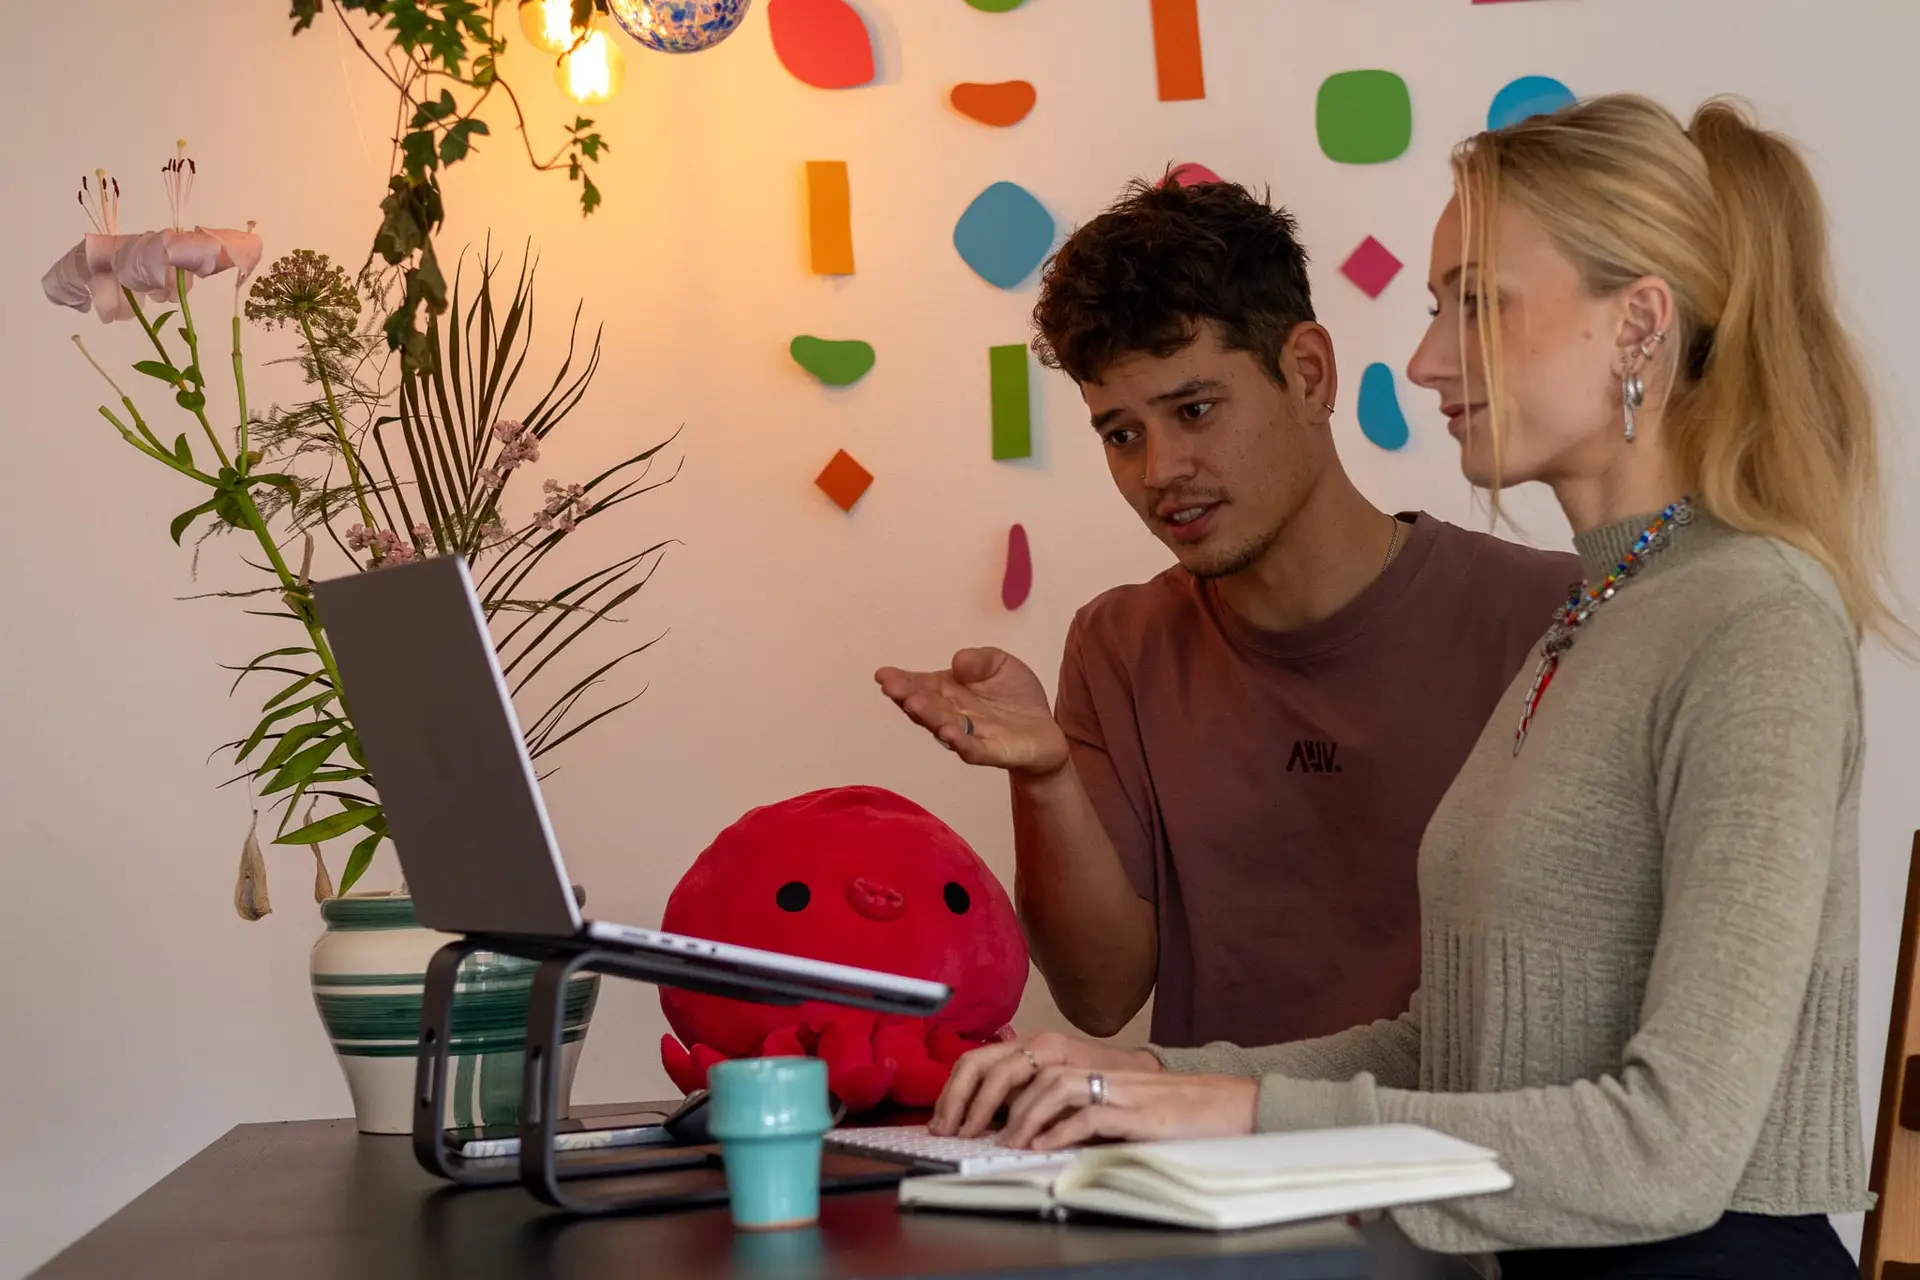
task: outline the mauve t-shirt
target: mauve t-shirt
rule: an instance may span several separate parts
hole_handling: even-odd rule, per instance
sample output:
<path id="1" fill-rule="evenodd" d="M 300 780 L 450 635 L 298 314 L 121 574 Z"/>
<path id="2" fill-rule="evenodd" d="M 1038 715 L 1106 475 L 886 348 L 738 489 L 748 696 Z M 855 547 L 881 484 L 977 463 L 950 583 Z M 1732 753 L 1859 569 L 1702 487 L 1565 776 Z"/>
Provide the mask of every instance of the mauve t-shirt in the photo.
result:
<path id="1" fill-rule="evenodd" d="M 1078 611 L 1067 637 L 1056 710 L 1077 770 L 1138 894 L 1156 905 L 1159 945 L 1152 1039 L 1172 1048 L 1223 1040 L 1257 1046 L 1322 1035 L 1405 1011 L 1421 970 L 1416 855 L 1426 823 L 1516 672 L 1527 662 L 1580 569 L 1574 556 L 1528 549 L 1423 515 L 1410 516 L 1404 548 L 1379 579 L 1332 617 L 1286 633 L 1255 629 L 1220 600 L 1215 586 L 1175 566 L 1147 583 L 1111 589 Z"/>

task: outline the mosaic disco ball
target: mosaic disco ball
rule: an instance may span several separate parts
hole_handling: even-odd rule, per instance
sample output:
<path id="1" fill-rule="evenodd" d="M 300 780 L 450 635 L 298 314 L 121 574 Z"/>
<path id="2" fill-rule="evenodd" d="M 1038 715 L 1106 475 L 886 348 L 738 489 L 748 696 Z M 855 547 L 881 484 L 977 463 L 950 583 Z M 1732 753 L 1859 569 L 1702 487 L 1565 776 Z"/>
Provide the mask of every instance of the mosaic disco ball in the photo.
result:
<path id="1" fill-rule="evenodd" d="M 623 30 L 646 47 L 659 52 L 690 53 L 705 50 L 725 39 L 739 26 L 750 7 L 751 0 L 608 0 L 607 10 Z"/>

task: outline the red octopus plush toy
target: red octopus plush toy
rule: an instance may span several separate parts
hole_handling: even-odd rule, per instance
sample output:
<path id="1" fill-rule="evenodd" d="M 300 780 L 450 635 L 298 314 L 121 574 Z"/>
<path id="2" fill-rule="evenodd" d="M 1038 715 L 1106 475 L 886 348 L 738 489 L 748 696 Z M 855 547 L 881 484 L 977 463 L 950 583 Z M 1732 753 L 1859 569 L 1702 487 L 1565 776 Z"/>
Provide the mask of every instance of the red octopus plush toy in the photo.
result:
<path id="1" fill-rule="evenodd" d="M 668 1075 L 685 1093 L 705 1086 L 708 1068 L 729 1057 L 814 1056 L 827 1062 L 830 1091 L 852 1112 L 867 1111 L 887 1100 L 910 1107 L 930 1106 L 944 1087 L 954 1061 L 969 1048 L 1012 1036 L 1008 1023 L 1020 1000 L 1029 967 L 1026 946 L 1009 898 L 989 868 L 957 833 L 921 806 L 885 789 L 864 786 L 820 790 L 753 810 L 722 832 L 696 860 L 668 899 L 662 926 L 667 931 L 943 982 L 955 993 L 940 1015 L 926 1019 L 887 1016 L 815 1002 L 792 1006 L 764 1005 L 661 987 L 661 1007 L 674 1034 L 662 1036 L 662 1059 Z"/>

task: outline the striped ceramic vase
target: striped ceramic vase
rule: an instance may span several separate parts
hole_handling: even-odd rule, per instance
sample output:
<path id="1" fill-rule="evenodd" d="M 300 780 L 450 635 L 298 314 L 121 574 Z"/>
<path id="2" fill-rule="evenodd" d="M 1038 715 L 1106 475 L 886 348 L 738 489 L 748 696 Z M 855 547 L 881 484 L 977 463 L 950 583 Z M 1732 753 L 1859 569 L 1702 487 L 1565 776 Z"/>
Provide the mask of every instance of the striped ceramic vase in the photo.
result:
<path id="1" fill-rule="evenodd" d="M 370 1133 L 406 1133 L 412 1130 L 412 1094 L 424 975 L 429 960 L 452 936 L 419 927 L 408 896 L 352 895 L 323 902 L 321 912 L 327 927 L 311 952 L 311 981 L 315 1003 L 351 1092 L 359 1130 Z M 462 964 L 454 1005 L 448 1104 L 444 1124 L 455 1127 L 517 1123 L 520 1107 L 526 1023 L 534 964 L 512 957 L 481 951 Z M 568 1097 L 598 990 L 597 974 L 573 978 L 566 995 L 561 1097 Z"/>

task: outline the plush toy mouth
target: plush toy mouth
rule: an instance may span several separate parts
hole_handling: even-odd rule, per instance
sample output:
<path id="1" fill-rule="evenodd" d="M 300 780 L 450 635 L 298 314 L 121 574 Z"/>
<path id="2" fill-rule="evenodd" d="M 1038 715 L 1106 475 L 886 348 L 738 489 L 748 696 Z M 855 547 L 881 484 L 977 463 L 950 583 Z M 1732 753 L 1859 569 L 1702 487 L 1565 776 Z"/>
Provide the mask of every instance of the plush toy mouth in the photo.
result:
<path id="1" fill-rule="evenodd" d="M 879 922 L 893 921 L 903 913 L 906 900 L 903 893 L 883 883 L 863 877 L 857 877 L 847 883 L 846 895 L 851 906 L 862 915 Z"/>

